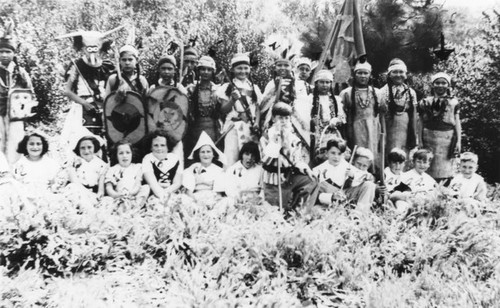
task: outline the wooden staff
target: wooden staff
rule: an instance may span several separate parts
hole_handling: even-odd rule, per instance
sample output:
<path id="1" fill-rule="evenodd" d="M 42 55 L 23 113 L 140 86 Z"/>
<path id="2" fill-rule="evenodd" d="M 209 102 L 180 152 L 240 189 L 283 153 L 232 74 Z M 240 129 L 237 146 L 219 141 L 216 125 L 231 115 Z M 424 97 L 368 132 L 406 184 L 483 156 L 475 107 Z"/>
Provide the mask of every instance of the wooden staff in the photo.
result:
<path id="1" fill-rule="evenodd" d="M 356 151 L 358 147 L 359 146 L 355 145 L 350 157 L 349 164 L 349 166 L 350 164 L 349 169 L 351 165 L 352 165 Z M 343 191 L 345 184 L 346 181 L 345 180 L 342 186 L 341 185 L 340 191 Z"/>
<path id="2" fill-rule="evenodd" d="M 380 122 L 381 126 L 380 141 L 380 148 L 381 146 L 380 153 L 381 161 L 380 165 L 379 176 L 380 184 L 385 187 L 385 176 L 384 172 L 385 166 L 385 157 L 386 135 L 386 126 L 385 111 L 381 111 L 379 115 Z M 383 204 L 386 204 L 387 200 L 385 192 L 382 197 L 382 200 Z"/>

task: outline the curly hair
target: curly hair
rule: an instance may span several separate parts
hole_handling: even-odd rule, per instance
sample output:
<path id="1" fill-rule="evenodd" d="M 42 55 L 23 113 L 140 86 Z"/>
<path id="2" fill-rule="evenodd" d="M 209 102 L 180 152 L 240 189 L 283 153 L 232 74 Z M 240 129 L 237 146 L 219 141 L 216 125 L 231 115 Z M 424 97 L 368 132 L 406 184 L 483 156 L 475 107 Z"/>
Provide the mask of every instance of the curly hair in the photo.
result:
<path id="1" fill-rule="evenodd" d="M 118 164 L 118 156 L 117 158 L 118 152 L 118 148 L 123 145 L 127 145 L 130 147 L 132 155 L 132 162 L 136 162 L 137 156 L 137 152 L 135 148 L 133 146 L 131 142 L 126 139 L 122 139 L 116 143 L 111 147 L 109 155 L 110 159 L 111 166 Z"/>
<path id="2" fill-rule="evenodd" d="M 31 134 L 24 136 L 24 137 L 19 143 L 17 148 L 17 152 L 26 156 L 28 155 L 27 146 L 28 142 L 31 137 L 37 137 L 41 139 L 42 143 L 42 149 L 41 156 L 42 156 L 48 152 L 49 147 L 47 139 L 45 137 L 38 133 L 31 133 Z"/>

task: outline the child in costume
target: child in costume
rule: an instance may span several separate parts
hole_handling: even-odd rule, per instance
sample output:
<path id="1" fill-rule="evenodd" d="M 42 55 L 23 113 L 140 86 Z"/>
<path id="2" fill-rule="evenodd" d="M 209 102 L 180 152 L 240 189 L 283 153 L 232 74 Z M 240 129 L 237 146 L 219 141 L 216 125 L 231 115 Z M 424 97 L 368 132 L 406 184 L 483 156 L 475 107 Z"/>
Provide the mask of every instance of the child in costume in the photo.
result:
<path id="1" fill-rule="evenodd" d="M 154 90 L 158 86 L 172 86 L 177 88 L 183 94 L 187 95 L 187 90 L 183 85 L 178 82 L 177 62 L 174 56 L 170 55 L 163 55 L 159 60 L 157 66 L 158 73 L 158 77 L 157 82 L 150 86 L 149 93 Z"/>
<path id="2" fill-rule="evenodd" d="M 190 114 L 189 129 L 183 141 L 185 148 L 184 153 L 190 153 L 203 131 L 207 133 L 212 140 L 216 141 L 220 136 L 220 125 L 219 121 L 220 113 L 220 105 L 215 94 L 218 87 L 213 81 L 216 67 L 215 62 L 210 56 L 202 56 L 198 62 L 198 73 L 199 79 L 195 84 L 191 84 L 188 88 L 190 103 Z"/>
<path id="3" fill-rule="evenodd" d="M 24 122 L 21 120 L 11 121 L 8 108 L 8 102 L 11 89 L 27 89 L 33 93 L 33 88 L 31 78 L 24 68 L 20 67 L 15 56 L 17 43 L 12 35 L 13 27 L 13 21 L 6 25 L 2 38 L 0 36 L 0 151 L 5 154 L 9 163 L 12 164 L 20 157 L 16 150 L 17 146 L 24 136 Z"/>
<path id="4" fill-rule="evenodd" d="M 379 112 L 379 90 L 369 85 L 371 73 L 371 65 L 367 62 L 362 63 L 358 62 L 354 68 L 354 77 L 353 86 L 343 90 L 340 94 L 341 101 L 347 118 L 346 133 L 346 139 L 348 146 L 352 149 L 355 145 L 367 148 L 377 156 L 378 152 L 378 146 L 380 127 L 378 112 Z"/>
<path id="5" fill-rule="evenodd" d="M 218 162 L 222 165 L 225 161 L 223 153 L 217 148 L 208 134 L 202 131 L 197 143 L 193 149 L 188 159 L 193 160 L 196 162 L 188 168 L 184 170 L 182 181 L 182 183 L 186 190 L 187 195 L 196 199 L 201 200 L 211 196 L 219 195 L 224 192 L 224 183 L 226 180 L 224 177 L 224 172 L 222 168 L 215 163 Z"/>
<path id="6" fill-rule="evenodd" d="M 478 158 L 476 154 L 469 152 L 465 152 L 460 155 L 460 173 L 454 176 L 449 186 L 453 197 L 464 199 L 473 199 L 482 202 L 486 200 L 487 188 L 484 178 L 476 173 L 478 165 Z"/>
<path id="7" fill-rule="evenodd" d="M 224 153 L 229 166 L 234 164 L 238 159 L 238 155 L 241 148 L 244 143 L 254 140 L 258 140 L 259 137 L 260 107 L 262 95 L 257 85 L 253 83 L 250 77 L 250 59 L 248 55 L 241 53 L 234 55 L 231 61 L 231 71 L 230 82 L 224 84 L 216 91 L 216 95 L 221 107 L 221 112 L 225 119 L 223 129 L 223 133 L 227 133 L 224 139 Z"/>
<path id="8" fill-rule="evenodd" d="M 99 197 L 103 196 L 105 191 L 104 184 L 105 175 L 108 169 L 108 165 L 95 154 L 100 150 L 100 142 L 93 136 L 86 136 L 79 139 L 73 151 L 77 155 L 68 168 L 69 180 L 73 187 L 77 186 L 82 187 L 95 194 Z"/>
<path id="9" fill-rule="evenodd" d="M 344 158 L 344 153 L 346 149 L 346 142 L 341 139 L 333 139 L 327 142 L 326 151 L 327 160 L 313 169 L 314 173 L 320 182 L 319 202 L 324 205 L 329 205 L 333 202 L 341 198 L 339 192 L 344 194 L 349 199 L 354 201 L 357 205 L 357 209 L 363 211 L 369 211 L 374 199 L 376 186 L 373 182 L 373 178 L 366 170 L 370 166 L 366 162 L 373 159 L 373 155 L 366 149 L 359 149 L 354 155 L 353 162 L 358 165 L 365 164 L 367 166 L 362 166 L 363 170 L 349 164 Z"/>
<path id="10" fill-rule="evenodd" d="M 31 193 L 36 192 L 37 194 L 49 191 L 55 186 L 57 176 L 60 170 L 59 164 L 53 159 L 46 155 L 49 149 L 48 141 L 41 133 L 31 133 L 23 138 L 18 147 L 18 153 L 23 155 L 13 166 L 13 175 L 16 180 L 27 186 L 25 190 Z"/>
<path id="11" fill-rule="evenodd" d="M 292 107 L 284 102 L 277 102 L 272 109 L 272 125 L 261 139 L 262 157 L 264 173 L 263 178 L 265 198 L 271 205 L 280 205 L 280 191 L 281 189 L 282 205 L 286 212 L 296 209 L 299 206 L 302 198 L 307 206 L 312 206 L 316 200 L 318 191 L 318 184 L 313 175 L 312 171 L 304 160 L 301 152 L 302 145 L 300 139 L 294 134 L 291 124 Z"/>
<path id="12" fill-rule="evenodd" d="M 451 84 L 451 77 L 445 73 L 441 72 L 431 76 L 432 90 L 433 95 L 422 100 L 418 105 L 422 128 L 420 132 L 422 146 L 430 149 L 435 154 L 428 172 L 436 181 L 449 180 L 453 175 L 453 159 L 456 153 L 460 153 L 461 147 L 461 125 L 459 113 L 460 107 L 458 100 L 452 95 L 450 90 Z"/>
<path id="13" fill-rule="evenodd" d="M 182 85 L 187 88 L 189 86 L 195 83 L 198 78 L 198 74 L 196 70 L 198 62 L 199 55 L 197 50 L 192 46 L 187 45 L 184 49 L 183 65 L 182 80 Z"/>
<path id="14" fill-rule="evenodd" d="M 263 199 L 263 186 L 262 181 L 263 169 L 261 163 L 261 158 L 258 144 L 252 142 L 248 142 L 243 145 L 241 150 L 240 150 L 238 162 L 228 168 L 225 175 L 226 183 L 226 195 L 229 197 L 241 202 L 253 200 L 259 200 Z"/>
<path id="15" fill-rule="evenodd" d="M 147 148 L 149 148 L 151 152 L 145 156 L 142 161 L 143 175 L 146 182 L 150 187 L 153 195 L 161 202 L 165 202 L 169 200 L 171 194 L 175 193 L 181 186 L 182 180 L 183 165 L 181 163 L 181 158 L 176 154 L 169 152 L 169 137 L 162 131 L 157 130 L 153 132 L 148 136 L 146 144 Z"/>
<path id="16" fill-rule="evenodd" d="M 417 146 L 418 137 L 417 136 L 417 98 L 414 90 L 405 84 L 407 69 L 405 63 L 401 60 L 397 58 L 390 61 L 388 72 L 388 80 L 386 85 L 380 89 L 381 97 L 381 104 L 386 105 L 388 111 L 385 116 L 387 141 L 386 142 L 386 153 L 394 148 L 399 148 L 407 152 Z"/>
<path id="17" fill-rule="evenodd" d="M 315 76 L 315 84 L 313 94 L 313 101 L 310 116 L 311 120 L 310 129 L 311 134 L 314 134 L 311 140 L 311 145 L 317 152 L 312 154 L 316 157 L 314 161 L 316 165 L 326 160 L 325 154 L 327 140 L 334 138 L 338 138 L 342 139 L 342 135 L 340 131 L 346 122 L 346 118 L 342 104 L 339 98 L 335 96 L 333 87 L 334 79 L 333 73 L 328 70 L 320 70 Z"/>
<path id="18" fill-rule="evenodd" d="M 138 61 L 138 53 L 137 49 L 130 45 L 126 45 L 119 49 L 119 53 L 120 69 L 121 73 L 120 80 L 117 73 L 110 75 L 106 84 L 105 97 L 114 91 L 132 91 L 140 94 L 144 97 L 149 88 L 146 78 L 140 74 L 140 67 Z"/>
<path id="19" fill-rule="evenodd" d="M 106 194 L 114 199 L 130 200 L 136 207 L 141 207 L 145 204 L 150 191 L 149 185 L 142 185 L 143 174 L 141 164 L 133 163 L 134 153 L 131 143 L 125 140 L 123 140 L 116 143 L 113 147 L 111 153 L 111 157 L 112 165 L 106 173 L 104 182 L 105 186 Z"/>

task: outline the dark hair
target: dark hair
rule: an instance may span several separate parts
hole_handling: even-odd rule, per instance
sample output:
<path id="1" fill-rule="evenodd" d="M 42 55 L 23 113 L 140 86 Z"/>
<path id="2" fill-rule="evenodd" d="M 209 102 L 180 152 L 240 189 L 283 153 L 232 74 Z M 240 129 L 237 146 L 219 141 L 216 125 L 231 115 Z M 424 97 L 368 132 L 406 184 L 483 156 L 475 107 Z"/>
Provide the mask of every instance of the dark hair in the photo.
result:
<path id="1" fill-rule="evenodd" d="M 254 142 L 250 141 L 242 145 L 242 147 L 239 153 L 239 155 L 238 159 L 241 161 L 244 154 L 247 153 L 253 155 L 255 159 L 255 162 L 258 163 L 261 161 L 260 150 L 258 144 L 257 144 Z"/>
<path id="2" fill-rule="evenodd" d="M 396 148 L 394 150 L 393 148 L 389 154 L 388 154 L 387 158 L 389 163 L 404 163 L 406 160 L 406 156 L 403 150 Z"/>
<path id="3" fill-rule="evenodd" d="M 31 134 L 24 136 L 24 137 L 19 143 L 17 148 L 17 152 L 24 155 L 29 155 L 27 149 L 27 144 L 29 140 L 29 138 L 34 137 L 38 137 L 41 139 L 42 143 L 42 149 L 41 156 L 42 156 L 48 152 L 49 147 L 48 142 L 45 137 L 41 135 L 38 133 L 31 133 Z"/>
<path id="4" fill-rule="evenodd" d="M 345 140 L 337 138 L 335 138 L 328 141 L 326 147 L 326 151 L 327 151 L 333 147 L 335 147 L 339 149 L 341 153 L 343 153 L 345 152 L 347 147 L 346 142 Z"/>
<path id="5" fill-rule="evenodd" d="M 199 148 L 193 152 L 193 161 L 196 162 L 200 162 L 200 151 L 202 147 L 206 145 L 210 146 L 210 147 L 212 151 L 214 156 L 212 160 L 212 163 L 214 163 L 219 160 L 219 156 L 217 152 L 213 149 L 211 145 L 207 144 L 206 144 L 204 145 L 203 145 Z"/>
<path id="6" fill-rule="evenodd" d="M 100 149 L 101 146 L 100 145 L 99 141 L 95 137 L 88 135 L 90 136 L 85 136 L 80 139 L 79 140 L 76 145 L 73 151 L 76 155 L 80 156 L 80 152 L 79 151 L 80 146 L 83 141 L 91 141 L 94 147 L 94 153 L 97 153 Z"/>
<path id="7" fill-rule="evenodd" d="M 119 146 L 123 145 L 127 145 L 130 147 L 132 154 L 132 162 L 136 162 L 135 161 L 137 155 L 136 150 L 133 146 L 131 142 L 126 139 L 122 139 L 116 143 L 111 147 L 109 155 L 110 157 L 111 166 L 118 164 L 118 157 L 117 159 L 118 150 Z"/>
<path id="8" fill-rule="evenodd" d="M 154 139 L 158 137 L 162 137 L 166 139 L 168 151 L 170 152 L 176 144 L 176 142 L 172 140 L 172 138 L 163 130 L 158 129 L 148 134 L 145 139 L 145 144 L 144 142 L 145 149 L 148 153 L 151 152 L 152 143 Z"/>
<path id="9" fill-rule="evenodd" d="M 433 157 L 434 156 L 432 151 L 428 149 L 422 148 L 424 149 L 418 149 L 414 154 L 413 152 L 413 156 L 412 158 L 414 163 L 416 160 L 431 161 L 432 161 Z"/>

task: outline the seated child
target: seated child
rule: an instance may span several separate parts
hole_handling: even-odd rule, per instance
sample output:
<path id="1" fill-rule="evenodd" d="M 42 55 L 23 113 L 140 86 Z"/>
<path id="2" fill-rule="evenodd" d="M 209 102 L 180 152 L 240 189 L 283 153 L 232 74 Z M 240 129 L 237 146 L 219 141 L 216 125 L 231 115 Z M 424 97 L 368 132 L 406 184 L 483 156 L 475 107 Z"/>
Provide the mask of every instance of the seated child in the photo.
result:
<path id="1" fill-rule="evenodd" d="M 142 163 L 143 173 L 145 182 L 150 186 L 152 194 L 162 202 L 167 202 L 171 194 L 176 192 L 181 186 L 183 168 L 179 156 L 173 153 L 169 152 L 169 147 L 168 136 L 164 131 L 157 130 L 151 133 L 150 133 L 146 141 L 146 147 L 152 152 L 143 157 Z"/>
<path id="2" fill-rule="evenodd" d="M 50 191 L 57 177 L 60 167 L 56 161 L 46 155 L 49 148 L 47 139 L 39 133 L 34 132 L 24 137 L 18 146 L 17 152 L 23 155 L 13 166 L 13 175 L 16 180 L 28 186 L 27 191 L 34 192 L 32 191 L 45 192 Z"/>
<path id="3" fill-rule="evenodd" d="M 374 199 L 376 186 L 373 181 L 373 176 L 367 171 L 373 160 L 373 155 L 370 150 L 363 148 L 358 148 L 353 159 L 354 166 L 350 165 L 344 158 L 344 153 L 346 150 L 346 142 L 341 139 L 332 139 L 327 144 L 327 153 L 326 151 L 327 160 L 313 169 L 320 182 L 320 189 L 319 200 L 322 205 L 329 205 L 338 198 L 338 192 L 342 191 L 348 199 L 353 200 L 357 205 L 357 209 L 365 212 L 369 211 Z"/>
<path id="4" fill-rule="evenodd" d="M 486 200 L 487 187 L 483 177 L 482 177 L 476 173 L 478 165 L 478 158 L 476 154 L 470 152 L 466 152 L 460 155 L 460 173 L 454 176 L 449 186 L 452 192 L 451 195 L 457 198 L 471 198 L 482 202 Z"/>
<path id="5" fill-rule="evenodd" d="M 397 186 L 401 183 L 400 178 L 402 174 L 405 165 L 406 157 L 406 153 L 401 149 L 397 148 L 393 148 L 387 157 L 389 166 L 384 169 L 385 183 L 386 188 L 388 193 L 391 194 Z"/>
<path id="6" fill-rule="evenodd" d="M 402 174 L 400 178 L 401 183 L 397 186 L 396 186 L 394 191 L 391 195 L 391 199 L 394 203 L 399 212 L 404 212 L 409 206 L 408 202 L 410 197 L 416 195 L 427 196 L 435 191 L 437 184 L 435 180 L 431 176 L 426 173 L 430 166 L 433 156 L 432 152 L 427 149 L 419 149 L 409 153 L 412 158 L 414 168 Z"/>
<path id="7" fill-rule="evenodd" d="M 186 190 L 187 195 L 197 199 L 201 199 L 223 193 L 224 191 L 224 173 L 223 169 L 215 164 L 216 160 L 222 165 L 225 161 L 224 155 L 216 146 L 208 134 L 203 130 L 200 136 L 188 159 L 196 161 L 191 166 L 184 171 L 183 176 L 182 183 Z"/>
<path id="8" fill-rule="evenodd" d="M 294 133 L 291 123 L 292 107 L 284 102 L 276 102 L 272 108 L 272 125 L 265 134 L 261 138 L 261 144 L 263 151 L 263 178 L 265 198 L 271 205 L 280 205 L 280 191 L 281 193 L 281 203 L 286 212 L 296 209 L 300 204 L 302 199 L 307 206 L 313 206 L 317 198 L 318 188 L 318 184 L 311 170 L 305 161 L 302 152 L 302 147 L 300 139 Z"/>
<path id="9" fill-rule="evenodd" d="M 140 208 L 145 204 L 150 191 L 149 186 L 141 184 L 143 176 L 141 164 L 137 164 L 133 163 L 134 153 L 131 143 L 125 140 L 121 140 L 114 145 L 111 152 L 111 161 L 113 165 L 107 171 L 104 182 L 107 195 L 115 199 L 125 199 L 133 201 L 133 204 Z"/>
<path id="10" fill-rule="evenodd" d="M 255 200 L 257 204 L 258 202 L 263 199 L 262 178 L 263 171 L 262 166 L 260 163 L 260 151 L 257 143 L 252 142 L 248 142 L 242 145 L 239 155 L 239 160 L 227 169 L 225 178 L 227 179 L 225 187 L 226 195 L 240 202 Z"/>
<path id="11" fill-rule="evenodd" d="M 78 186 L 82 186 L 99 197 L 104 196 L 104 180 L 108 165 L 95 154 L 100 151 L 100 145 L 98 140 L 93 136 L 89 135 L 81 138 L 73 151 L 77 156 L 69 167 L 68 170 L 69 180 L 73 187 Z"/>

